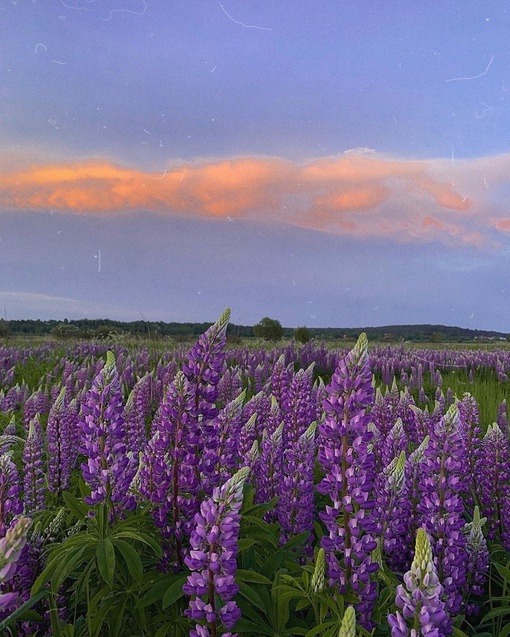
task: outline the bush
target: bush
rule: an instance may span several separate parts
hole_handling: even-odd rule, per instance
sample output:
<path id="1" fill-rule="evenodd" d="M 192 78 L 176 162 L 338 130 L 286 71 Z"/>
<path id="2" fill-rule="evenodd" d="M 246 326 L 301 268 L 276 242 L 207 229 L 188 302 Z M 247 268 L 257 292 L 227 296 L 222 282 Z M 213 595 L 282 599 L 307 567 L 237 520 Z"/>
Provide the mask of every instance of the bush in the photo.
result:
<path id="1" fill-rule="evenodd" d="M 267 317 L 263 317 L 258 324 L 254 325 L 253 330 L 256 337 L 269 341 L 273 341 L 275 342 L 283 338 L 283 329 L 281 323 L 277 320 Z"/>

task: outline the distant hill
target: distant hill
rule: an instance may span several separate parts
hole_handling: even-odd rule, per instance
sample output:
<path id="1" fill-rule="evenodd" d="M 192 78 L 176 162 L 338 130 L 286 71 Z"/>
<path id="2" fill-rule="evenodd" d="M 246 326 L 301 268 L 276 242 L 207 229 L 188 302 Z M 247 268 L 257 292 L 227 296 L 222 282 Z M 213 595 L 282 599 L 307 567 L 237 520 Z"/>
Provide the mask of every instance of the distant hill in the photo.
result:
<path id="1" fill-rule="evenodd" d="M 212 323 L 149 322 L 145 321 L 124 322 L 105 319 L 89 319 L 65 321 L 18 320 L 6 321 L 0 319 L 0 338 L 9 335 L 50 335 L 55 337 L 96 338 L 107 337 L 116 332 L 142 337 L 152 338 L 156 337 L 193 338 L 204 332 Z M 426 325 L 391 325 L 379 327 L 339 328 L 308 328 L 310 335 L 317 340 L 353 340 L 362 332 L 366 332 L 370 340 L 393 342 L 407 341 L 418 342 L 456 342 L 505 340 L 508 334 L 494 331 L 467 329 L 453 326 L 424 324 Z M 233 337 L 249 338 L 254 336 L 252 326 L 229 324 L 227 334 Z M 295 328 L 284 328 L 284 336 L 291 339 Z"/>

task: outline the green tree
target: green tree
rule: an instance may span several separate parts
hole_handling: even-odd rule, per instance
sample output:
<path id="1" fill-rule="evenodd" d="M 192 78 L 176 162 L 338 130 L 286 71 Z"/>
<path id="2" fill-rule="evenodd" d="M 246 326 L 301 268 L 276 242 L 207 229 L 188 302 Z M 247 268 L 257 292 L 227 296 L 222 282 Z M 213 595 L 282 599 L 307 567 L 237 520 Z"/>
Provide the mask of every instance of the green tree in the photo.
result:
<path id="1" fill-rule="evenodd" d="M 8 321 L 4 320 L 5 319 L 0 319 L 0 338 L 6 338 L 9 336 L 10 332 L 10 327 Z"/>
<path id="2" fill-rule="evenodd" d="M 271 341 L 279 341 L 283 336 L 283 329 L 281 323 L 277 320 L 266 317 L 262 318 L 258 324 L 254 325 L 253 330 L 256 337 Z"/>
<path id="3" fill-rule="evenodd" d="M 298 342 L 302 343 L 302 344 L 306 343 L 310 341 L 312 337 L 309 329 L 305 326 L 297 327 L 294 331 L 294 339 Z"/>

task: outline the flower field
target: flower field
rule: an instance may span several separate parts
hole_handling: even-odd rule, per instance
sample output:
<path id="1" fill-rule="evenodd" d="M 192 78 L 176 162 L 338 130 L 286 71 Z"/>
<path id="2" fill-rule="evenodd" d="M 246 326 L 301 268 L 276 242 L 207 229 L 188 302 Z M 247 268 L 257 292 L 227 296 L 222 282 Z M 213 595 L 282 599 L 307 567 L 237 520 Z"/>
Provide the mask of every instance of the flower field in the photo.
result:
<path id="1" fill-rule="evenodd" d="M 229 310 L 188 349 L 164 350 L 85 343 L 0 349 L 0 634 L 26 636 L 106 637 L 225 636 L 311 637 L 493 635 L 510 635 L 510 446 L 506 399 L 510 386 L 510 350 L 439 350 L 369 345 L 363 334 L 351 349 L 334 350 L 317 343 L 270 350 L 225 347 Z"/>

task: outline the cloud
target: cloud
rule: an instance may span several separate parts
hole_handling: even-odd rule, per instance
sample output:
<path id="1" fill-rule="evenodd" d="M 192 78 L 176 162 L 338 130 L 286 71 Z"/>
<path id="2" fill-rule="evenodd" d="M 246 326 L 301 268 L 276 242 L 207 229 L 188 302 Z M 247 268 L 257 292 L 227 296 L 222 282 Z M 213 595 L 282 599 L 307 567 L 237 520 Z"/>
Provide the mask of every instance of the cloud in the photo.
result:
<path id="1" fill-rule="evenodd" d="M 399 241 L 439 241 L 447 244 L 494 245 L 496 238 L 509 230 L 507 219 L 494 214 L 494 201 L 499 189 L 510 181 L 510 155 L 453 162 L 442 159 L 421 160 L 401 159 L 380 154 L 368 149 L 354 149 L 333 157 L 325 157 L 300 163 L 275 157 L 242 157 L 182 163 L 157 173 L 146 172 L 105 160 L 58 163 L 28 163 L 0 158 L 0 206 L 5 209 L 66 211 L 70 213 L 104 214 L 148 211 L 160 214 L 215 218 L 241 217 L 266 223 L 289 224 L 335 234 L 366 238 L 381 237 Z"/>

